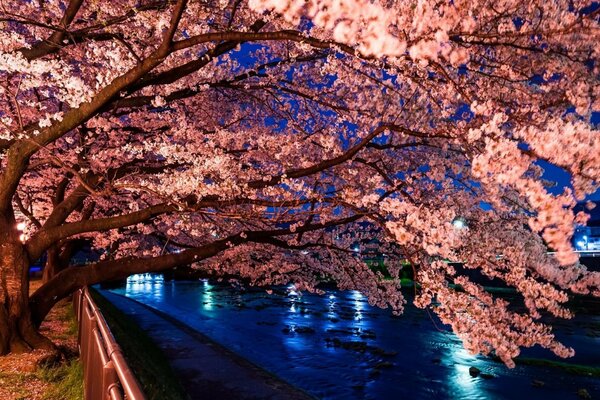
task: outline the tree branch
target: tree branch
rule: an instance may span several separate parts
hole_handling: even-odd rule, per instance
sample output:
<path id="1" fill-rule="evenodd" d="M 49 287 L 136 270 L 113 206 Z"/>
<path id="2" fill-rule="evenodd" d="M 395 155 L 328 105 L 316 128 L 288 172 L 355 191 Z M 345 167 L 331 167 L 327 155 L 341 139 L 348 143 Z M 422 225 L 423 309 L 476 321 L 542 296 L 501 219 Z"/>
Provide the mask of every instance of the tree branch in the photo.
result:
<path id="1" fill-rule="evenodd" d="M 294 233 L 314 231 L 354 222 L 360 219 L 363 215 L 353 215 L 353 216 L 332 220 L 326 223 L 306 225 L 298 228 L 293 233 L 289 228 L 273 230 L 243 232 L 191 249 L 185 250 L 179 253 L 162 255 L 150 258 L 131 258 L 103 261 L 83 266 L 71 266 L 60 272 L 48 282 L 40 287 L 30 298 L 30 303 L 34 323 L 39 324 L 45 317 L 53 305 L 58 301 L 82 286 L 91 285 L 104 281 L 122 279 L 132 274 L 163 271 L 177 266 L 184 265 L 208 259 L 233 246 L 249 242 L 267 243 L 269 238 L 287 235 Z"/>

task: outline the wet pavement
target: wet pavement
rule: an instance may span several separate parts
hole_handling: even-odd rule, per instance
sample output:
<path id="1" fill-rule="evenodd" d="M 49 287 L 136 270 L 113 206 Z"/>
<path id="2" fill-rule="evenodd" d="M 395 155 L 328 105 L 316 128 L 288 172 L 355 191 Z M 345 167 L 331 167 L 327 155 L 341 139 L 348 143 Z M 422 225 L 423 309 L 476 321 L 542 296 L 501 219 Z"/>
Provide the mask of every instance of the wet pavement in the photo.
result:
<path id="1" fill-rule="evenodd" d="M 150 308 L 123 296 L 103 291 L 104 296 L 139 325 L 158 345 L 164 353 L 192 399 L 229 400 L 235 399 L 246 400 L 307 400 L 313 398 L 244 359 L 238 356 L 182 323 L 163 313 Z"/>

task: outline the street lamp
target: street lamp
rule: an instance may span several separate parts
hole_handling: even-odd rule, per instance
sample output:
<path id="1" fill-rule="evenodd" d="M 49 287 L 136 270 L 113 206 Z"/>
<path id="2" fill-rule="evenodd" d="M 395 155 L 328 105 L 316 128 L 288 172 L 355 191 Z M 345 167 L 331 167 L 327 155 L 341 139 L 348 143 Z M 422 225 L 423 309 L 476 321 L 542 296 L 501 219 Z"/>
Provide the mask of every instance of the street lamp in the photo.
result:
<path id="1" fill-rule="evenodd" d="M 464 217 L 457 217 L 452 221 L 452 225 L 457 229 L 463 229 L 467 227 L 467 223 Z"/>
<path id="2" fill-rule="evenodd" d="M 19 235 L 19 239 L 21 242 L 25 242 L 26 237 L 24 233 L 23 232 L 26 227 L 26 224 L 23 222 L 21 222 L 16 225 L 17 230 L 22 233 Z"/>

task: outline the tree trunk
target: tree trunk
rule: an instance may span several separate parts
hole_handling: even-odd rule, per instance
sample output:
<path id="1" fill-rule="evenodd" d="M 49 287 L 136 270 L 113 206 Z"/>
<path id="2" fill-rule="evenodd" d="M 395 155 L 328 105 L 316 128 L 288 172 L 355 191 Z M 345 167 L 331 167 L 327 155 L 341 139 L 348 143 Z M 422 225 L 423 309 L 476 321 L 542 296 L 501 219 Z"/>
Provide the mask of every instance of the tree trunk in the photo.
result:
<path id="1" fill-rule="evenodd" d="M 38 333 L 32 322 L 28 299 L 28 290 L 29 284 L 28 273 L 29 261 L 23 247 L 16 234 L 12 234 L 10 230 L 0 231 L 0 355 L 12 352 L 18 353 L 40 348 L 55 349 L 51 341 Z"/>
<path id="2" fill-rule="evenodd" d="M 43 283 L 47 283 L 51 279 L 60 272 L 68 267 L 75 252 L 83 246 L 87 242 L 84 240 L 67 240 L 62 246 L 56 245 L 51 246 L 47 251 L 47 259 L 44 268 L 43 277 L 42 279 Z"/>
<path id="3" fill-rule="evenodd" d="M 42 281 L 45 283 L 49 281 L 58 271 L 60 269 L 59 264 L 60 260 L 59 259 L 59 249 L 57 246 L 53 246 L 47 250 L 47 255 L 46 262 L 44 266 Z"/>

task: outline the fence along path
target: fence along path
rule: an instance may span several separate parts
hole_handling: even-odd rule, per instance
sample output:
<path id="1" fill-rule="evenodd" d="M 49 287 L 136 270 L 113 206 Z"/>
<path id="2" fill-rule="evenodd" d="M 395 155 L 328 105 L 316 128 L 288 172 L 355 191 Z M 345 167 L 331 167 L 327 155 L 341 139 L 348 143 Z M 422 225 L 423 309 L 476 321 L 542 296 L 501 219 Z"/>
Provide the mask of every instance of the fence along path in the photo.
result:
<path id="1" fill-rule="evenodd" d="M 128 366 L 119 346 L 116 342 L 102 314 L 90 295 L 87 286 L 75 292 L 73 298 L 73 305 L 79 328 L 78 340 L 84 373 L 84 400 L 145 400 L 146 398 L 136 378 Z"/>

